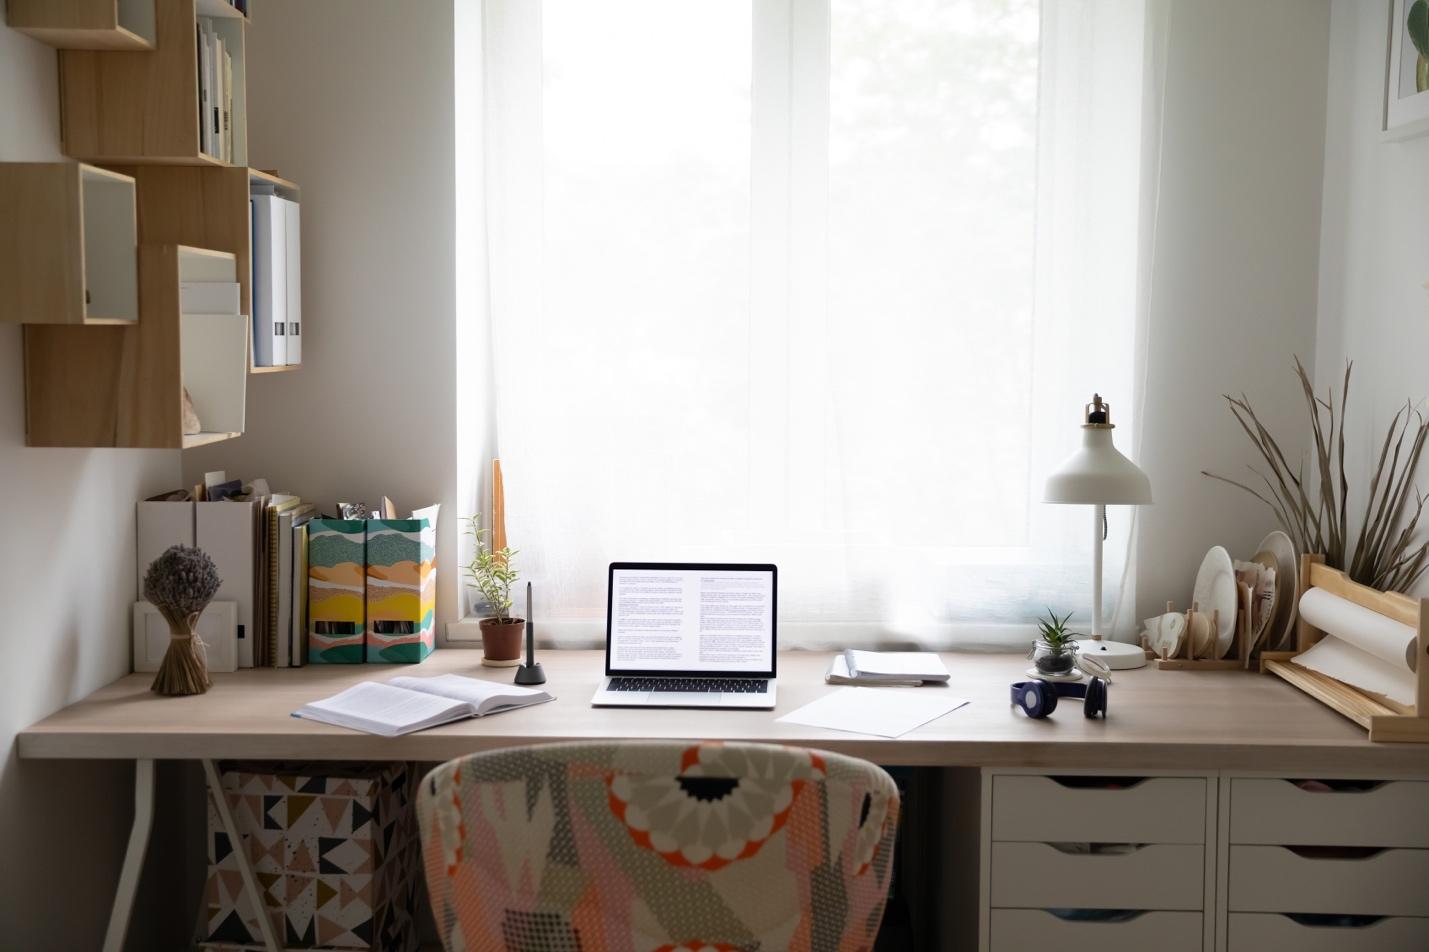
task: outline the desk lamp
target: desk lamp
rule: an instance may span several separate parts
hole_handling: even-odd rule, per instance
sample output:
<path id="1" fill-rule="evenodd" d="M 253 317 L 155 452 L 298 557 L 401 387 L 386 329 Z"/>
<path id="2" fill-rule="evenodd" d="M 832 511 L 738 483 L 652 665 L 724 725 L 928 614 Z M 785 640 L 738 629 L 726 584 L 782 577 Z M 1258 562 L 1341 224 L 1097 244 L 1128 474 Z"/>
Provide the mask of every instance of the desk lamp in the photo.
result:
<path id="1" fill-rule="evenodd" d="M 1106 535 L 1106 505 L 1143 505 L 1152 503 L 1150 482 L 1147 475 L 1113 446 L 1110 404 L 1103 402 L 1099 394 L 1094 394 L 1093 401 L 1084 408 L 1082 448 L 1060 465 L 1046 481 L 1044 501 L 1048 503 L 1093 505 L 1094 511 L 1092 640 L 1096 645 L 1081 644 L 1082 653 L 1094 656 L 1113 669 L 1127 669 L 1145 666 L 1145 652 L 1138 646 L 1103 639 L 1102 612 L 1103 541 Z"/>

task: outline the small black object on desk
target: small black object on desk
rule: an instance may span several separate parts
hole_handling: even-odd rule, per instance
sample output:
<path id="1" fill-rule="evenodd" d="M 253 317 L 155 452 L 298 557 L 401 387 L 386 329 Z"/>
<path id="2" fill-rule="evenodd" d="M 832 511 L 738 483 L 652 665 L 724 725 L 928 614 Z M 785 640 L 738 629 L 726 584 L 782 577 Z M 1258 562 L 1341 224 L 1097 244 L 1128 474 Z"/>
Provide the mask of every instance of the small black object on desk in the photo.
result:
<path id="1" fill-rule="evenodd" d="M 527 587 L 526 610 L 526 658 L 524 663 L 519 666 L 515 674 L 514 683 L 520 685 L 537 685 L 546 683 L 546 677 L 541 665 L 534 660 L 534 626 L 532 618 L 532 584 L 528 581 Z"/>

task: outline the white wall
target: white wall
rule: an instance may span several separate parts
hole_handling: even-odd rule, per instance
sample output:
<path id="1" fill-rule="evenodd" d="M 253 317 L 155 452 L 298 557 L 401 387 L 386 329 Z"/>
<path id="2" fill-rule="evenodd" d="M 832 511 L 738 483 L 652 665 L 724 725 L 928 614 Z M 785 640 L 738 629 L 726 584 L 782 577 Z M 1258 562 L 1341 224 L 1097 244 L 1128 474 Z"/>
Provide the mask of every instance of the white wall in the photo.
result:
<path id="1" fill-rule="evenodd" d="M 1394 412 L 1409 399 L 1429 413 L 1424 401 L 1429 395 L 1429 134 L 1401 142 L 1383 142 L 1380 133 L 1386 46 L 1385 5 L 1354 0 L 1335 0 L 1332 8 L 1327 129 L 1325 143 L 1324 208 L 1320 266 L 1316 383 L 1320 389 L 1341 379 L 1346 359 L 1353 360 L 1347 457 L 1350 485 L 1364 487 L 1383 432 Z M 1423 580 L 1417 591 L 1429 596 L 1429 580 Z M 1420 483 L 1425 489 L 1428 472 L 1421 466 Z"/>
<path id="2" fill-rule="evenodd" d="M 438 631 L 457 613 L 457 526 L 456 383 L 452 3 L 401 4 L 364 0 L 305 0 L 301 3 L 254 2 L 247 49 L 250 156 L 254 167 L 276 170 L 302 188 L 304 365 L 299 372 L 251 377 L 244 437 L 184 454 L 186 480 L 193 483 L 207 470 L 224 468 L 233 476 L 266 476 L 275 488 L 297 493 L 330 509 L 336 500 L 374 502 L 389 494 L 403 511 L 441 501 L 438 547 Z"/>
<path id="3" fill-rule="evenodd" d="M 0 494 L 5 501 L 0 550 L 0 603 L 5 606 L 3 663 L 0 667 L 0 741 L 6 753 L 0 775 L 0 945 L 18 950 L 96 949 L 102 936 L 125 838 L 132 795 L 132 769 L 124 764 L 73 764 L 16 760 L 15 732 L 130 671 L 129 616 L 135 593 L 134 501 L 179 484 L 179 453 L 172 451 L 30 449 L 24 445 L 22 328 L 0 323 Z M 55 51 L 0 25 L 0 161 L 52 161 L 60 159 Z"/>
<path id="4" fill-rule="evenodd" d="M 1167 599 L 1187 608 L 1198 566 L 1210 545 L 1224 545 L 1237 557 L 1247 557 L 1276 522 L 1269 509 L 1239 491 L 1199 475 L 1203 468 L 1228 475 L 1244 474 L 1253 452 L 1220 395 L 1246 393 L 1288 454 L 1303 448 L 1306 430 L 1291 362 L 1294 354 L 1313 367 L 1329 0 L 1177 0 L 1171 6 L 1161 167 L 1141 462 L 1151 478 L 1157 504 L 1140 510 L 1136 619 L 1161 612 Z"/>

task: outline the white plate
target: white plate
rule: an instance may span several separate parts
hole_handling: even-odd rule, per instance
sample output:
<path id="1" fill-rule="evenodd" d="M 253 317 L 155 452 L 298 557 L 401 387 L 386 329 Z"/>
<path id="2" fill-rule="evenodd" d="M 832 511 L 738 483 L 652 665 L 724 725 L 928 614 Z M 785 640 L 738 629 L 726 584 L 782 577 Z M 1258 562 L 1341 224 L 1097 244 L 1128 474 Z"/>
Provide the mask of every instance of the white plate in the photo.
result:
<path id="1" fill-rule="evenodd" d="M 1148 629 L 1150 633 L 1150 647 L 1160 658 L 1167 659 L 1177 657 L 1181 647 L 1186 625 L 1185 615 L 1178 613 L 1167 613 L 1149 620 Z"/>
<path id="2" fill-rule="evenodd" d="M 1235 635 L 1238 607 L 1238 595 L 1233 562 L 1226 549 L 1220 546 L 1213 546 L 1208 552 L 1198 572 L 1193 593 L 1193 604 L 1199 604 L 1200 611 L 1209 617 L 1215 612 L 1220 612 L 1214 653 L 1217 658 L 1224 657 L 1230 650 Z"/>
<path id="3" fill-rule="evenodd" d="M 1277 603 L 1270 630 L 1265 640 L 1265 647 L 1274 650 L 1289 650 L 1292 646 L 1291 641 L 1297 614 L 1299 577 L 1297 553 L 1289 536 L 1283 531 L 1277 530 L 1268 534 L 1261 542 L 1257 549 L 1271 552 L 1276 557 L 1277 567 L 1276 577 Z"/>

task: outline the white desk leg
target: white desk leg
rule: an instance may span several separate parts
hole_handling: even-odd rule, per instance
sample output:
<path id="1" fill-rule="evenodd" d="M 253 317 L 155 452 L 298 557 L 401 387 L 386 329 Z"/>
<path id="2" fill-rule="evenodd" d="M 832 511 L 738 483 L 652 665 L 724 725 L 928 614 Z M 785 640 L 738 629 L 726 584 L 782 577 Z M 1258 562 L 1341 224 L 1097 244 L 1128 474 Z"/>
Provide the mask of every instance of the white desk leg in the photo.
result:
<path id="1" fill-rule="evenodd" d="M 217 810 L 224 829 L 228 836 L 238 864 L 242 882 L 255 911 L 264 945 L 268 952 L 280 952 L 280 947 L 273 933 L 273 926 L 256 883 L 251 865 L 234 820 L 213 760 L 203 759 L 203 764 L 209 792 Z"/>
<path id="2" fill-rule="evenodd" d="M 134 817 L 103 946 L 104 952 L 122 952 L 138 886 L 152 826 L 154 806 L 154 763 L 152 759 L 138 759 L 135 763 L 135 784 Z"/>

